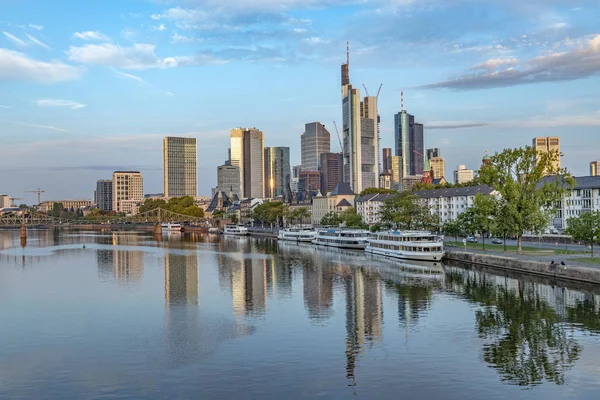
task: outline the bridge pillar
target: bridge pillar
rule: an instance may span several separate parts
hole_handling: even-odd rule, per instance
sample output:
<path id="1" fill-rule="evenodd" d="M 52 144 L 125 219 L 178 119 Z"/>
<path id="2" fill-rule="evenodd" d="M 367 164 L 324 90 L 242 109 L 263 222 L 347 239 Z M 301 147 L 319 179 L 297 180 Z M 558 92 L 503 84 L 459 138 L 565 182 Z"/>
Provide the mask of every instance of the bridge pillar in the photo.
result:
<path id="1" fill-rule="evenodd" d="M 21 239 L 25 238 L 26 240 L 27 236 L 27 228 L 25 224 L 22 224 L 21 226 L 20 233 L 20 237 Z"/>
<path id="2" fill-rule="evenodd" d="M 162 236 L 162 226 L 160 223 L 154 226 L 154 234 L 158 236 Z"/>

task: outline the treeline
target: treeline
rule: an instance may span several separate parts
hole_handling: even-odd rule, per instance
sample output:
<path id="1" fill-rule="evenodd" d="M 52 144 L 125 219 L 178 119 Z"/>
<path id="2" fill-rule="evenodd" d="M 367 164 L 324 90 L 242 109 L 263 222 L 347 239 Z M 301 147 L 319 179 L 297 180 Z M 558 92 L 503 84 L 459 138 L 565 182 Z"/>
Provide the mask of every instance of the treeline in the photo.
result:
<path id="1" fill-rule="evenodd" d="M 145 213 L 159 208 L 179 214 L 195 217 L 202 218 L 204 217 L 204 210 L 195 205 L 193 197 L 189 196 L 184 196 L 186 197 L 171 198 L 167 201 L 160 199 L 146 199 L 139 209 L 139 213 Z"/>

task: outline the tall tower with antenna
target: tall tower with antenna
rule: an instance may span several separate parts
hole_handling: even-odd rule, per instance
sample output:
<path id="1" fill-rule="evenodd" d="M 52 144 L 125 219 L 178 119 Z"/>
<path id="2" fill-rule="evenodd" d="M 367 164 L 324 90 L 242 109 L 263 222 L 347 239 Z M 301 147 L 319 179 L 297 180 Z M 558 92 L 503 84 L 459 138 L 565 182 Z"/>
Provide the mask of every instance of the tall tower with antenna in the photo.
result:
<path id="1" fill-rule="evenodd" d="M 401 110 L 394 116 L 395 144 L 395 155 L 401 157 L 400 162 L 401 162 L 400 169 L 403 177 L 412 176 L 422 173 L 424 166 L 424 160 L 417 155 L 424 154 L 424 133 L 422 124 L 415 122 L 415 117 L 407 112 L 404 101 L 404 93 L 401 91 Z"/>

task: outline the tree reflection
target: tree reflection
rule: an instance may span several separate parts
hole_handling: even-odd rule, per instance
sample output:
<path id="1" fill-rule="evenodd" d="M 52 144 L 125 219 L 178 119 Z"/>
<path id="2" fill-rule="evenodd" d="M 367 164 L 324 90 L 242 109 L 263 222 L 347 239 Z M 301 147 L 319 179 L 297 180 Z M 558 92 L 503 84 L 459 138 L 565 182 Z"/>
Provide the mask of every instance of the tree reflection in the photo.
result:
<path id="1" fill-rule="evenodd" d="M 546 381 L 560 385 L 565 383 L 565 375 L 579 357 L 581 352 L 581 347 L 574 338 L 568 336 L 560 316 L 545 299 L 541 298 L 537 286 L 519 281 L 509 287 L 508 283 L 498 285 L 498 280 L 475 273 L 451 273 L 447 278 L 448 283 L 463 296 L 484 306 L 484 309 L 476 311 L 476 325 L 479 336 L 486 341 L 482 351 L 483 359 L 499 372 L 503 380 L 522 386 L 536 385 Z"/>

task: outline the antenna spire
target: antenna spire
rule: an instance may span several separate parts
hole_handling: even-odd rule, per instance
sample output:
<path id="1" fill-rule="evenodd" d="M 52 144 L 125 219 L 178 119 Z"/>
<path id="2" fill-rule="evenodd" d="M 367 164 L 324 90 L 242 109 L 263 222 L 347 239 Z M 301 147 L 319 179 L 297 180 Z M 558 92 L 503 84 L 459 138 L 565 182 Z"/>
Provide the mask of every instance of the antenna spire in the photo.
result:
<path id="1" fill-rule="evenodd" d="M 405 93 L 401 92 L 401 111 L 404 111 L 404 94 Z"/>
<path id="2" fill-rule="evenodd" d="M 347 44 L 346 48 L 347 52 L 346 50 L 347 55 L 346 53 L 347 57 L 347 61 L 346 64 L 349 65 L 349 41 L 347 41 L 346 46 Z"/>

